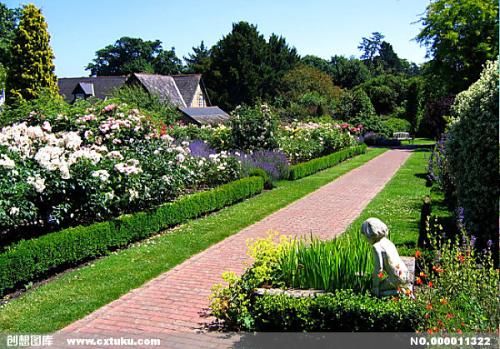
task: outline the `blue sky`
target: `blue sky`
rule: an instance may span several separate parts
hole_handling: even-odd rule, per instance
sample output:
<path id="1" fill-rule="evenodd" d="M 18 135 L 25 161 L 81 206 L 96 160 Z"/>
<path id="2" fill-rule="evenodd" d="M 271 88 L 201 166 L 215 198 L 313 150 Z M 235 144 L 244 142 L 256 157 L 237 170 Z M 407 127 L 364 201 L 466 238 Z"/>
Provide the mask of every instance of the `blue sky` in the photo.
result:
<path id="1" fill-rule="evenodd" d="M 194 0 L 98 0 L 73 1 L 63 0 L 34 0 L 29 1 L 40 7 L 48 23 L 52 46 L 55 54 L 56 73 L 59 77 L 88 76 L 84 68 L 95 57 L 95 51 L 115 41 L 122 36 L 139 37 L 146 40 L 160 39 L 166 48 L 175 47 L 177 55 L 181 57 L 186 55 L 203 40 L 210 47 L 231 30 L 232 23 L 243 20 L 257 25 L 260 32 L 267 37 L 273 32 L 284 36 L 289 44 L 295 46 L 301 55 L 312 54 L 328 59 L 335 54 L 359 56 L 358 45 L 362 37 L 366 37 L 375 31 L 383 32 L 386 41 L 390 42 L 399 56 L 417 63 L 425 62 L 425 49 L 413 40 L 421 27 L 418 21 L 430 0 L 309 0 L 214 0 L 210 1 Z M 16 0 L 6 0 L 7 7 L 15 7 L 28 2 Z"/>

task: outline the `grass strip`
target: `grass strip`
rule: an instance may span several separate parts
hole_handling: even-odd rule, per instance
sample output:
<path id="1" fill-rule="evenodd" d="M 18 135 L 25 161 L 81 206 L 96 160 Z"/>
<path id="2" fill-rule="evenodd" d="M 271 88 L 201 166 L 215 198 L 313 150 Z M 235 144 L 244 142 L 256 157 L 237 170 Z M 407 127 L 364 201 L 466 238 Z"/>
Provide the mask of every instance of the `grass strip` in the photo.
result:
<path id="1" fill-rule="evenodd" d="M 387 224 L 390 232 L 390 239 L 397 247 L 400 255 L 412 256 L 415 253 L 419 234 L 419 223 L 423 197 L 430 194 L 430 188 L 426 186 L 427 162 L 430 154 L 428 150 L 424 149 L 416 149 L 394 176 L 386 185 L 382 191 L 370 202 L 360 215 L 347 229 L 345 233 L 350 234 L 355 234 L 360 232 L 361 225 L 367 218 L 375 217 L 380 219 Z"/>

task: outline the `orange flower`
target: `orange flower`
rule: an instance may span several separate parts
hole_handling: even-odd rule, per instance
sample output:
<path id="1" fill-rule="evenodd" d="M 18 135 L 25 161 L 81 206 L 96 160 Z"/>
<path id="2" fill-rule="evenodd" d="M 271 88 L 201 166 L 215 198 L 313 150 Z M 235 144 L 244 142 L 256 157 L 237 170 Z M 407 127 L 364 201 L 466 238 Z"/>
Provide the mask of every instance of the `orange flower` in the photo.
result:
<path id="1" fill-rule="evenodd" d="M 417 259 L 421 257 L 421 253 L 418 249 L 415 254 L 415 258 L 417 258 Z"/>
<path id="2" fill-rule="evenodd" d="M 445 298 L 441 298 L 440 302 L 442 303 L 440 304 L 444 304 L 443 305 L 448 303 L 446 299 Z"/>
<path id="3" fill-rule="evenodd" d="M 428 329 L 427 332 L 427 333 L 432 334 L 433 332 L 433 330 L 432 329 Z"/>
<path id="4" fill-rule="evenodd" d="M 428 284 L 429 287 L 432 287 L 433 285 L 432 281 L 429 281 Z"/>
<path id="5" fill-rule="evenodd" d="M 463 263 L 465 261 L 465 257 L 460 253 L 458 253 L 457 255 L 457 259 L 461 262 L 459 263 Z"/>
<path id="6" fill-rule="evenodd" d="M 426 274 L 424 272 L 420 272 L 419 276 L 420 275 L 422 277 L 426 277 Z"/>
<path id="7" fill-rule="evenodd" d="M 422 283 L 422 281 L 420 277 L 417 277 L 416 279 L 416 283 L 417 285 L 421 285 Z"/>
<path id="8" fill-rule="evenodd" d="M 458 334 L 462 334 L 462 330 L 460 329 L 458 329 L 457 332 Z"/>
<path id="9" fill-rule="evenodd" d="M 409 296 L 411 295 L 412 291 L 410 289 L 406 289 L 405 292 L 406 295 Z"/>
<path id="10" fill-rule="evenodd" d="M 427 303 L 426 309 L 428 310 L 432 310 L 432 308 L 433 308 L 431 303 L 429 303 L 428 305 Z"/>
<path id="11" fill-rule="evenodd" d="M 454 315 L 450 313 L 449 313 L 445 316 L 449 319 L 450 319 L 454 317 Z"/>
<path id="12" fill-rule="evenodd" d="M 384 273 L 383 272 L 379 272 L 378 274 L 378 278 L 382 279 L 384 277 Z"/>

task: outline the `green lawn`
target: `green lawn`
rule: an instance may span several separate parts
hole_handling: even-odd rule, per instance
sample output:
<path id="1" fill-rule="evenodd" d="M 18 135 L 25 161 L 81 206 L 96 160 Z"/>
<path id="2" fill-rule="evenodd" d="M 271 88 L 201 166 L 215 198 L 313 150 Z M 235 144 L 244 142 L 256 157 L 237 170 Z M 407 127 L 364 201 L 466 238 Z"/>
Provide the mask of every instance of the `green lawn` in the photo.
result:
<path id="1" fill-rule="evenodd" d="M 392 179 L 384 188 L 367 206 L 358 218 L 350 225 L 346 231 L 348 233 L 359 233 L 362 222 L 368 218 L 373 217 L 379 218 L 388 225 L 390 232 L 390 238 L 396 245 L 400 254 L 409 256 L 414 255 L 419 233 L 418 225 L 424 196 L 430 194 L 430 188 L 426 187 L 426 172 L 427 163 L 430 153 L 422 148 L 414 151 L 409 158 Z"/>
<path id="2" fill-rule="evenodd" d="M 424 138 L 416 138 L 412 141 L 406 140 L 401 141 L 402 146 L 403 145 L 407 145 L 411 144 L 416 145 L 431 145 L 436 143 L 436 141 L 432 139 Z"/>
<path id="3" fill-rule="evenodd" d="M 386 149 L 369 149 L 367 153 L 346 161 L 334 167 L 296 181 L 282 181 L 277 184 L 277 188 L 203 218 L 191 221 L 168 232 L 132 246 L 95 261 L 90 265 L 69 272 L 23 295 L 0 308 L 0 332 L 27 332 L 38 333 L 53 332 L 86 315 L 182 262 L 194 254 L 199 252 L 311 192 L 386 151 Z"/>

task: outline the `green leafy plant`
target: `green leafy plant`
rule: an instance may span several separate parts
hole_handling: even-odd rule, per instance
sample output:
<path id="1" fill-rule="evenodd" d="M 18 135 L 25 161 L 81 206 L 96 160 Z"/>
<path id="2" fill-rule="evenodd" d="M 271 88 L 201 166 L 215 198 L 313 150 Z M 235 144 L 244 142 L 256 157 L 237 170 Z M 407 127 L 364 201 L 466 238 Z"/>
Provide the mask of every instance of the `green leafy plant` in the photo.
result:
<path id="1" fill-rule="evenodd" d="M 340 289 L 352 289 L 357 292 L 363 292 L 371 288 L 371 275 L 373 268 L 373 261 L 371 247 L 359 233 L 352 235 L 345 235 L 329 241 L 321 241 L 312 237 L 308 240 L 292 240 L 289 246 L 285 248 L 279 260 L 278 278 L 285 286 L 303 289 L 311 288 L 332 291 Z"/>
<path id="2" fill-rule="evenodd" d="M 433 253 L 422 253 L 418 251 L 416 256 L 422 259 L 419 263 L 424 266 L 416 280 L 419 289 L 415 292 L 420 309 L 424 312 L 424 320 L 418 329 L 423 332 L 493 332 L 497 330 L 500 317 L 498 312 L 499 302 L 498 296 L 499 270 L 494 267 L 491 251 L 487 250 L 478 253 L 475 246 L 475 237 L 470 239 L 464 234 L 462 240 L 458 239 L 445 239 L 436 234 L 430 237 L 430 242 L 434 249 Z"/>

